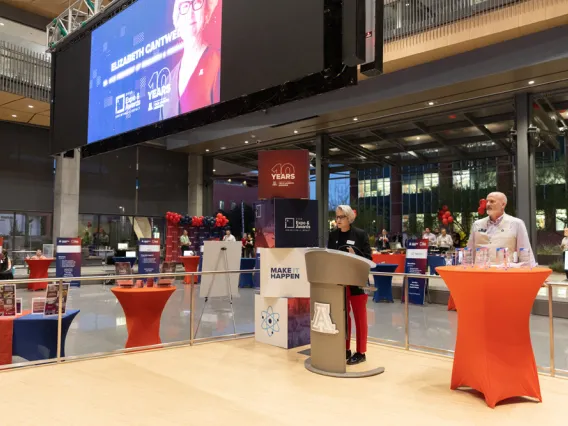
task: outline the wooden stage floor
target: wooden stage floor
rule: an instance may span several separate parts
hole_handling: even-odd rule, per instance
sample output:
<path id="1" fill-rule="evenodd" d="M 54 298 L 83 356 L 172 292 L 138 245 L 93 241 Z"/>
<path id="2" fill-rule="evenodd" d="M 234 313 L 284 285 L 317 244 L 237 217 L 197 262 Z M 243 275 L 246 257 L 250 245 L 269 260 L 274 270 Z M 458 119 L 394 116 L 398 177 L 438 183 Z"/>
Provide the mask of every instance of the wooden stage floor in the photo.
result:
<path id="1" fill-rule="evenodd" d="M 160 425 L 260 425 L 264 426 L 293 425 L 327 426 L 332 425 L 485 425 L 566 425 L 566 404 L 568 400 L 568 380 L 540 376 L 543 404 L 521 399 L 500 404 L 496 409 L 489 409 L 480 396 L 468 391 L 450 391 L 449 386 L 452 363 L 450 359 L 373 345 L 369 346 L 367 367 L 382 365 L 386 368 L 385 374 L 365 379 L 337 379 L 317 375 L 306 371 L 303 364 L 306 357 L 295 350 L 286 350 L 255 343 L 253 338 L 163 350 L 0 373 L 4 396 L 0 400 L 3 424 L 33 425 L 42 424 L 65 425 L 129 426 Z"/>

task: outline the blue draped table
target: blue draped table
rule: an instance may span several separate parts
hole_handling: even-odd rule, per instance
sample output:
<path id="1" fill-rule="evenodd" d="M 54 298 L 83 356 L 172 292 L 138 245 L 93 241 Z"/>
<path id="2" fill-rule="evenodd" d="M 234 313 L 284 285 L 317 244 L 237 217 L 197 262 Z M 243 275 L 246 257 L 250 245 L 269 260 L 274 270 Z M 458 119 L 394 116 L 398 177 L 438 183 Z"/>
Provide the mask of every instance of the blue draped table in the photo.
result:
<path id="1" fill-rule="evenodd" d="M 383 300 L 393 303 L 394 302 L 392 292 L 392 276 L 381 276 L 373 275 L 374 283 L 377 290 L 374 294 L 373 299 L 374 302 L 379 302 Z M 394 273 L 399 265 L 397 264 L 377 264 L 376 267 L 371 269 L 371 272 Z"/>
<path id="2" fill-rule="evenodd" d="M 253 276 L 253 272 L 249 273 L 241 273 L 239 280 L 239 288 L 250 288 L 254 287 Z M 251 270 L 255 268 L 256 258 L 241 258 L 240 269 L 242 271 L 247 270 Z"/>
<path id="3" fill-rule="evenodd" d="M 430 272 L 430 275 L 438 275 L 435 269 L 442 266 L 446 266 L 446 263 L 445 256 L 428 255 L 428 264 Z"/>
<path id="4" fill-rule="evenodd" d="M 260 272 L 255 272 L 253 278 L 254 287 L 256 288 L 260 288 Z M 256 256 L 256 260 L 255 264 L 254 269 L 259 270 L 260 270 L 260 253 L 257 253 Z"/>
<path id="5" fill-rule="evenodd" d="M 23 358 L 29 361 L 34 361 L 55 358 L 57 357 L 57 342 L 58 316 L 45 316 L 42 314 L 29 314 L 15 319 L 13 323 L 13 339 L 12 354 Z M 67 333 L 73 320 L 80 311 L 78 310 L 68 310 L 62 317 L 61 356 L 65 357 L 65 344 Z"/>

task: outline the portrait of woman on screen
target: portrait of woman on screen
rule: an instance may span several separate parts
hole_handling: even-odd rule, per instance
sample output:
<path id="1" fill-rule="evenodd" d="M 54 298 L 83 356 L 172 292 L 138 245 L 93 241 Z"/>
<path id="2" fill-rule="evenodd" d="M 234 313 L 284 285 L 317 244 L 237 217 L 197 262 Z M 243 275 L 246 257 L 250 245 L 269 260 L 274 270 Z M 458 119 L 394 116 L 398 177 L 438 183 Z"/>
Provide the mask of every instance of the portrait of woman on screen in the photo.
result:
<path id="1" fill-rule="evenodd" d="M 221 54 L 220 49 L 222 0 L 175 0 L 172 17 L 174 26 L 178 32 L 183 44 L 183 52 L 178 63 L 171 71 L 171 92 L 169 101 L 162 108 L 163 120 L 220 102 L 220 86 Z"/>

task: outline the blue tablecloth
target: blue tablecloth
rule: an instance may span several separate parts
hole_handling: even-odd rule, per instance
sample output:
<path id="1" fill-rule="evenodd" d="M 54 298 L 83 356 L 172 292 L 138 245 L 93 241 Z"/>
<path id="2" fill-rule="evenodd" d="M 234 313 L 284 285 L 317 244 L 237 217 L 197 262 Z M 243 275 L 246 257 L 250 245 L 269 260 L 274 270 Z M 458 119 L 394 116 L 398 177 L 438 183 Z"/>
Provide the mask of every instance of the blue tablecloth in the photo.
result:
<path id="1" fill-rule="evenodd" d="M 255 272 L 253 278 L 254 287 L 256 288 L 260 288 L 260 272 Z M 260 270 L 260 253 L 257 253 L 256 256 L 256 260 L 255 264 L 254 269 L 259 270 Z"/>
<path id="2" fill-rule="evenodd" d="M 136 261 L 136 258 L 128 257 L 113 257 L 114 262 L 117 263 L 129 262 L 131 265 L 131 267 L 133 267 Z"/>
<path id="3" fill-rule="evenodd" d="M 254 286 L 253 279 L 253 273 L 241 273 L 239 280 L 239 287 L 246 287 L 251 288 Z M 240 269 L 241 271 L 246 270 L 250 270 L 254 269 L 256 262 L 256 258 L 241 258 Z"/>
<path id="4" fill-rule="evenodd" d="M 428 257 L 428 264 L 431 276 L 432 275 L 438 275 L 435 270 L 436 267 L 445 266 L 446 264 L 445 257 L 443 256 L 439 256 L 431 255 L 429 256 Z"/>
<path id="5" fill-rule="evenodd" d="M 13 323 L 13 341 L 12 354 L 21 357 L 30 361 L 34 361 L 55 358 L 57 355 L 57 342 L 58 316 L 45 316 L 42 314 L 30 314 L 15 319 Z M 62 316 L 62 331 L 61 356 L 65 356 L 65 344 L 66 336 L 72 321 L 80 311 L 78 310 L 69 310 Z"/>
<path id="6" fill-rule="evenodd" d="M 200 253 L 200 258 L 198 266 L 198 272 L 202 272 L 203 258 L 203 253 Z M 196 278 L 196 283 L 198 283 L 198 285 L 201 281 L 201 275 L 197 275 Z"/>
<path id="7" fill-rule="evenodd" d="M 385 300 L 389 302 L 394 302 L 392 292 L 392 276 L 373 276 L 375 286 L 377 289 L 374 294 L 373 299 L 374 302 L 378 302 L 382 300 Z M 371 272 L 387 272 L 394 273 L 399 265 L 397 264 L 377 264 L 376 267 L 371 269 Z"/>

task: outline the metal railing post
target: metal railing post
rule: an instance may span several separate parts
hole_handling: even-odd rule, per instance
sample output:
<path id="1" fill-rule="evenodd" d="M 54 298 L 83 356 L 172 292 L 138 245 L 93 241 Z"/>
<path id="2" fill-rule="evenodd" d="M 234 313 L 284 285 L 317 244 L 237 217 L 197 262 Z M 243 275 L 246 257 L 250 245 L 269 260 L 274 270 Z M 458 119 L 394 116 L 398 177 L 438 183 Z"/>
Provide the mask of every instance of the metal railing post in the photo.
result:
<path id="1" fill-rule="evenodd" d="M 194 289 L 194 273 L 191 274 L 190 293 L 190 346 L 193 346 L 195 337 L 194 334 L 194 294 L 195 296 Z"/>
<path id="2" fill-rule="evenodd" d="M 554 378 L 556 372 L 555 365 L 555 347 L 554 328 L 553 305 L 553 285 L 549 284 L 547 285 L 548 305 L 549 333 L 549 353 L 550 371 L 550 375 Z"/>
<path id="3" fill-rule="evenodd" d="M 62 318 L 63 296 L 63 280 L 59 280 L 59 284 L 58 297 L 59 300 L 58 305 L 58 315 L 57 338 L 57 363 L 61 363 L 61 359 L 62 337 Z"/>

